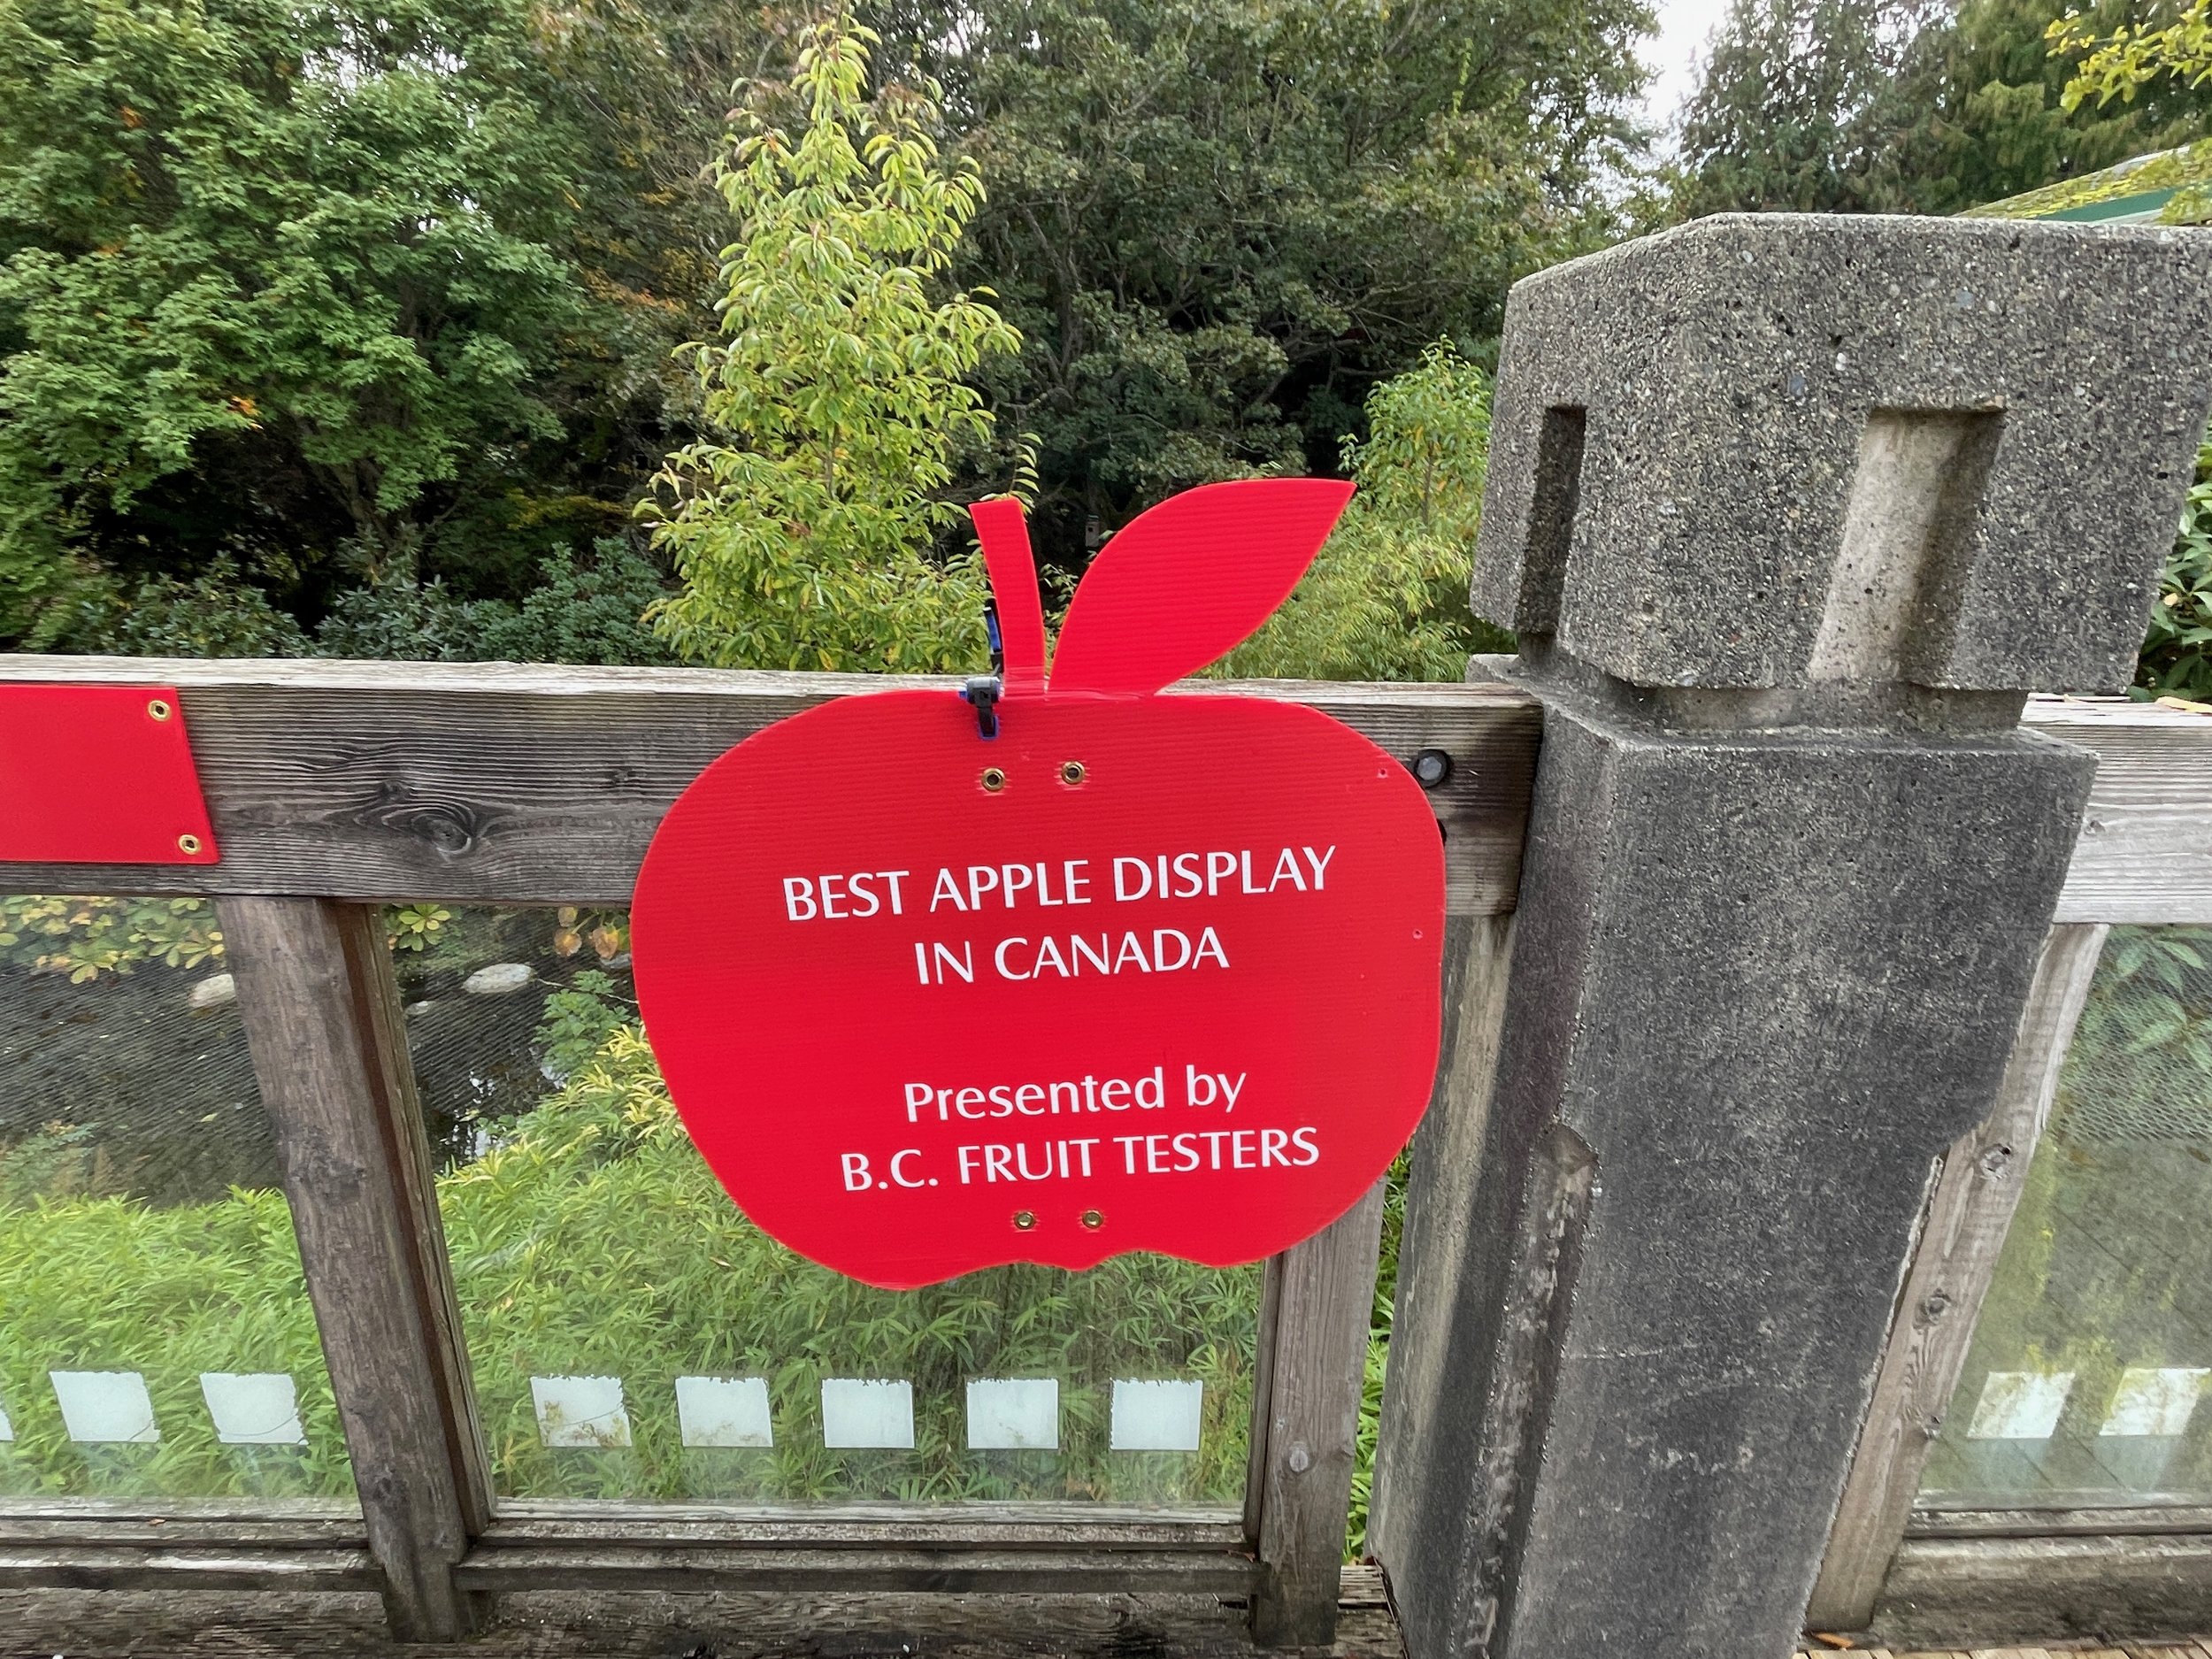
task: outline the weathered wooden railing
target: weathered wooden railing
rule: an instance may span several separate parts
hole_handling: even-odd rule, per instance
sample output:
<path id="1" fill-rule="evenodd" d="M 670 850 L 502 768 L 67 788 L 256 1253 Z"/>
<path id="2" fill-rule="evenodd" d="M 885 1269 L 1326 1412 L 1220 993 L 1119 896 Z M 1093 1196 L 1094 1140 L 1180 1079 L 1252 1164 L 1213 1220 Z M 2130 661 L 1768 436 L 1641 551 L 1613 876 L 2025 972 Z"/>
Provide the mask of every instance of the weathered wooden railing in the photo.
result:
<path id="1" fill-rule="evenodd" d="M 402 1638 L 446 1640 L 469 1628 L 471 1595 L 534 1588 L 1150 1594 L 1249 1598 L 1256 1634 L 1279 1646 L 1326 1641 L 1333 1626 L 1381 1213 L 1379 1189 L 1324 1233 L 1271 1261 L 1264 1279 L 1246 1500 L 1242 1511 L 1056 1504 L 706 1506 L 495 1502 L 488 1476 L 379 903 L 405 900 L 626 905 L 646 846 L 667 806 L 708 762 L 757 729 L 825 699 L 916 682 L 856 676 L 315 662 L 191 662 L 0 657 L 0 680 L 172 685 L 178 690 L 223 860 L 213 866 L 12 865 L 10 891 L 214 895 L 360 1494 L 360 1540 L 334 1535 L 332 1522 L 227 1512 L 86 1514 L 82 1506 L 0 1505 L 0 1585 L 380 1589 Z M 1432 798 L 1446 841 L 1454 929 L 1511 908 L 1538 729 L 1535 704 L 1502 686 L 1200 685 L 1188 692 L 1294 698 L 1326 710 L 1403 759 L 1436 749 L 1453 761 Z"/>
<path id="2" fill-rule="evenodd" d="M 471 1627 L 472 1597 L 537 1590 L 901 1594 L 913 1630 L 957 1627 L 941 1593 L 1106 1593 L 1249 1601 L 1256 1636 L 1272 1646 L 1325 1642 L 1333 1631 L 1380 1214 L 1380 1190 L 1325 1233 L 1268 1264 L 1243 1510 L 1058 1503 L 728 1505 L 503 1502 L 492 1496 L 379 903 L 419 900 L 623 905 L 661 813 L 706 763 L 763 725 L 828 698 L 914 682 L 849 676 L 473 665 L 173 661 L 0 657 L 0 680 L 175 686 L 223 856 L 215 866 L 12 865 L 3 884 L 12 892 L 214 895 L 360 1496 L 360 1519 L 242 1504 L 0 1501 L 0 1591 L 130 1590 L 378 1591 L 402 1640 L 453 1640 Z M 1327 710 L 1403 759 L 1439 749 L 1453 764 L 1431 796 L 1447 845 L 1451 930 L 1440 1092 L 1482 1110 L 1540 719 L 1535 701 L 1502 684 L 1415 686 L 1205 683 L 1181 691 L 1294 699 Z M 2053 1029 L 2103 923 L 2212 920 L 2212 718 L 2133 704 L 2039 700 L 2029 723 L 2096 749 L 2103 764 L 2005 1110 L 2047 1098 Z M 1955 1380 L 1970 1316 L 1946 1329 L 1947 1360 L 1904 1353 L 1925 1339 L 1901 1317 L 1823 1591 L 1868 1603 L 1905 1530 L 1925 1436 L 1898 1431 Z M 1929 1232 L 1979 1241 L 1943 1259 L 1950 1302 L 1970 1305 L 1987 1282 L 2004 1219 L 1984 1217 Z M 1968 1173 L 1947 1174 L 1935 1206 L 1985 1203 L 1955 1191 Z"/>

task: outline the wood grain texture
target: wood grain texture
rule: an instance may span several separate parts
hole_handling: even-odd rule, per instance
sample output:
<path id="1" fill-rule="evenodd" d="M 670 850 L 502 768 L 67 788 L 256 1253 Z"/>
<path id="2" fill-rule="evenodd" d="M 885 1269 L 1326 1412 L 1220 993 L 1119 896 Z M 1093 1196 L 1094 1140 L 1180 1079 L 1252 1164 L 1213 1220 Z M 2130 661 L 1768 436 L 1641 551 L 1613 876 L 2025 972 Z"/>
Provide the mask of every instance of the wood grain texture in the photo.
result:
<path id="1" fill-rule="evenodd" d="M 1399 1309 L 1448 1305 L 1451 1288 L 1461 1282 L 1472 1228 L 1470 1217 L 1481 1165 L 1510 969 L 1515 918 L 1455 918 L 1448 927 L 1445 967 L 1445 1036 L 1434 1095 L 1411 1148 L 1406 1228 L 1400 1242 L 1396 1303 Z M 1441 1325 L 1410 1318 L 1393 1329 L 1380 1418 L 1369 1528 L 1369 1552 L 1382 1560 L 1405 1560 L 1409 1540 L 1396 1535 L 1418 1525 L 1419 1493 L 1429 1471 L 1425 1441 L 1450 1390 L 1465 1385 L 1454 1372 Z"/>
<path id="2" fill-rule="evenodd" d="M 1256 1469 L 1260 1581 L 1251 1607 L 1254 1640 L 1269 1647 L 1324 1647 L 1333 1640 L 1380 1235 L 1386 1184 L 1379 1181 L 1354 1207 L 1326 1229 L 1279 1256 L 1272 1307 L 1272 1357 L 1266 1379 L 1263 1453 Z"/>
<path id="3" fill-rule="evenodd" d="M 1974 1539 L 1909 1539 L 1900 1547 L 1877 1608 L 1874 1631 L 1880 1639 L 1898 1648 L 2014 1642 L 2055 1647 L 2108 1647 L 2113 1640 L 2170 1643 L 2212 1628 L 2212 1535 Z"/>
<path id="4" fill-rule="evenodd" d="M 526 1502 L 502 1499 L 477 1541 L 486 1548 L 582 1544 L 708 1547 L 738 1545 L 818 1547 L 874 1542 L 941 1548 L 1182 1550 L 1217 1553 L 1242 1551 L 1246 1534 L 1237 1511 L 1216 1507 L 1182 1510 L 1111 1504 L 993 1502 L 921 1504 L 831 1502 L 776 1505 L 651 1503 L 600 1500 Z"/>
<path id="5" fill-rule="evenodd" d="M 142 1659 L 149 1654 L 190 1653 L 196 1659 L 1004 1659 L 1015 1654 L 1071 1659 L 1254 1659 L 1241 1602 L 1213 1596 L 705 1594 L 541 1591 L 492 1596 L 483 1632 L 466 1643 L 403 1646 L 392 1641 L 373 1594 L 128 1591 L 93 1592 L 0 1590 L 0 1654 L 41 1659 L 65 1651 L 72 1659 Z M 1403 1659 L 1403 1648 L 1386 1609 L 1355 1601 L 1344 1608 L 1333 1659 Z"/>
<path id="6" fill-rule="evenodd" d="M 599 1588 L 611 1590 L 760 1590 L 800 1594 L 834 1590 L 952 1594 L 968 1593 L 1207 1594 L 1242 1597 L 1251 1593 L 1260 1569 L 1249 1557 L 1220 1552 L 1110 1549 L 928 1548 L 872 1542 L 842 1548 L 689 1546 L 667 1543 L 628 1545 L 580 1542 L 565 1546 L 507 1544 L 472 1549 L 456 1570 L 460 1582 L 472 1592 Z"/>
<path id="7" fill-rule="evenodd" d="M 358 1490 L 369 1549 L 383 1571 L 395 1632 L 420 1640 L 449 1640 L 465 1633 L 470 1617 L 451 1571 L 488 1517 L 488 1502 L 423 1133 L 381 921 L 373 910 L 318 900 L 228 896 L 219 910 L 260 1093 L 270 1116 L 279 1164 Z"/>
<path id="8" fill-rule="evenodd" d="M 10 891 L 318 895 L 359 900 L 626 904 L 642 855 L 668 805 L 710 761 L 764 725 L 835 696 L 924 685 L 954 695 L 950 679 L 478 664 L 108 658 L 0 656 L 0 680 L 176 685 L 223 858 L 213 866 L 13 864 L 5 879 Z M 1401 761 L 1432 747 L 1453 757 L 1452 776 L 1429 797 L 1446 833 L 1448 902 L 1455 913 L 1491 913 L 1512 908 L 1540 717 L 1532 698 L 1503 686 L 1197 681 L 1176 687 L 1176 695 L 1240 695 L 1306 703 L 1358 729 Z"/>
<path id="9" fill-rule="evenodd" d="M 2089 748 L 2099 755 L 2099 771 L 2055 918 L 2059 921 L 2170 924 L 2212 922 L 2212 717 L 2119 699 L 2031 698 L 2025 718 L 2030 728 Z"/>
<path id="10" fill-rule="evenodd" d="M 2108 932 L 2100 924 L 2059 924 L 2047 933 L 1993 1114 L 1947 1151 L 1903 1283 L 1861 1436 L 1805 1620 L 1808 1628 L 1849 1632 L 1868 1626 L 1893 1555 L 1903 1536 L 1923 1469 L 1963 1368 L 1974 1328 L 2057 1086 L 2059 1073 Z"/>
<path id="11" fill-rule="evenodd" d="M 0 1550 L 88 1544 L 165 1548 L 211 1548 L 226 1549 L 317 1550 L 365 1548 L 367 1533 L 361 1517 L 295 1520 L 267 1517 L 250 1501 L 240 1501 L 228 1517 L 195 1516 L 171 1519 L 132 1517 L 58 1518 L 0 1511 Z"/>
<path id="12" fill-rule="evenodd" d="M 0 1589 L 64 1589 L 104 1590 L 182 1587 L 242 1591 L 294 1590 L 359 1591 L 379 1589 L 385 1577 L 365 1549 L 303 1548 L 270 1550 L 213 1546 L 181 1547 L 76 1543 L 42 1546 L 0 1544 Z"/>
<path id="13" fill-rule="evenodd" d="M 2186 1533 L 2212 1533 L 2212 1506 L 2116 1502 L 2109 1506 L 2072 1509 L 1970 1509 L 1941 1508 L 1915 1509 L 1907 1526 L 1906 1537 L 1984 1538 Z"/>

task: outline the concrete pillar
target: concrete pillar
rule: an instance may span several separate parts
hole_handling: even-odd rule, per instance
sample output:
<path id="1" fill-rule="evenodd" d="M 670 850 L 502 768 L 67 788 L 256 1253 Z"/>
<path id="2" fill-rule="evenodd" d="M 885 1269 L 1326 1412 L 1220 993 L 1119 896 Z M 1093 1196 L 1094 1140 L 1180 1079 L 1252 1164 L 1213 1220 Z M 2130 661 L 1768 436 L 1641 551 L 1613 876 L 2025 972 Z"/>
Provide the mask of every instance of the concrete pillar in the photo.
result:
<path id="1" fill-rule="evenodd" d="M 1432 1114 L 1417 1147 L 1371 1530 L 1414 1659 L 1781 1659 L 1795 1639 L 1863 1410 L 1932 1157 L 1990 1110 L 2084 807 L 2094 759 L 2017 727 L 2026 691 L 2124 686 L 2212 398 L 2212 234 L 2142 228 L 1779 215 L 1713 219 L 1540 273 L 1516 286 L 1508 310 L 1473 602 L 1523 641 L 1507 672 L 1545 701 L 1545 734 L 1494 1078 Z"/>

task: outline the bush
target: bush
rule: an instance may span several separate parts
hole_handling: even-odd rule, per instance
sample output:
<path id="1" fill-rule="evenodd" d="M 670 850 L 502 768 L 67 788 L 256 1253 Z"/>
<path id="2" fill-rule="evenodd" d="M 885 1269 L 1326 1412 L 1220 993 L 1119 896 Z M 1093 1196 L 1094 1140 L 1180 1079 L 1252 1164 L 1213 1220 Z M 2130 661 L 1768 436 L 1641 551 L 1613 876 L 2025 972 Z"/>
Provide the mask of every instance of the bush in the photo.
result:
<path id="1" fill-rule="evenodd" d="M 1472 652 L 1510 649 L 1510 636 L 1474 618 L 1467 597 L 1486 465 L 1490 408 L 1488 377 L 1447 342 L 1430 346 L 1417 367 L 1379 387 L 1365 404 L 1370 438 L 1343 444 L 1344 465 L 1359 488 L 1340 524 L 1291 597 L 1255 636 L 1225 657 L 1219 672 L 1234 676 L 1363 680 L 1458 680 Z"/>

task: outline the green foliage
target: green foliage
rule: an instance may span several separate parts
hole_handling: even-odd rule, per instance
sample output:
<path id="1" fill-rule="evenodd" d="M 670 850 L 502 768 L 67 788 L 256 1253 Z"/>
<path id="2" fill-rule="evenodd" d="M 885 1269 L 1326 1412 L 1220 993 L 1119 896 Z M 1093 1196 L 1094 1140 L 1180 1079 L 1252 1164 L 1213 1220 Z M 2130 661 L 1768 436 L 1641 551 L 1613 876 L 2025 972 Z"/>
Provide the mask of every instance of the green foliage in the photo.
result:
<path id="1" fill-rule="evenodd" d="M 70 635 L 105 653 L 129 656 L 213 657 L 263 657 L 307 656 L 311 649 L 308 637 L 291 616 L 273 605 L 262 588 L 243 580 L 233 557 L 226 553 L 218 555 L 203 572 L 184 580 L 157 572 L 142 577 L 127 589 L 115 583 L 100 583 L 79 603 L 80 622 Z"/>
<path id="2" fill-rule="evenodd" d="M 589 560 L 580 560 L 567 546 L 558 547 L 540 564 L 538 581 L 518 603 L 495 598 L 460 600 L 441 581 L 420 582 L 403 577 L 352 589 L 340 596 L 316 635 L 315 654 L 338 657 L 424 660 L 546 662 L 653 665 L 672 663 L 674 657 L 642 620 L 647 610 L 667 595 L 657 568 L 621 538 L 600 538 Z"/>
<path id="3" fill-rule="evenodd" d="M 936 293 L 982 191 L 972 163 L 941 165 L 932 134 L 940 116 L 929 92 L 887 87 L 872 104 L 865 96 L 871 32 L 840 16 L 814 30 L 788 88 L 761 88 L 733 120 L 733 146 L 716 173 L 738 232 L 722 263 L 724 341 L 689 345 L 709 425 L 728 442 L 702 441 L 674 452 L 657 480 L 669 499 L 651 505 L 657 544 L 671 555 L 686 587 L 656 611 L 659 632 L 687 657 L 722 666 L 895 670 L 947 668 L 977 657 L 983 586 L 972 558 L 936 565 L 926 555 L 932 535 L 954 523 L 958 510 L 944 497 L 956 453 L 988 442 L 992 419 L 966 378 L 987 355 L 1014 351 L 1020 341 L 982 296 Z M 799 105 L 797 135 L 772 118 L 790 100 Z"/>
<path id="4" fill-rule="evenodd" d="M 2199 453 L 2194 483 L 2189 493 L 2177 542 L 2166 563 L 2140 658 L 2135 694 L 2139 696 L 2177 695 L 2193 701 L 2212 703 L 2212 435 Z"/>
<path id="5" fill-rule="evenodd" d="M 239 1190 L 217 1203 L 159 1210 L 123 1196 L 29 1196 L 32 1179 L 45 1179 L 47 1194 L 70 1187 L 53 1179 L 69 1135 L 64 1131 L 0 1151 L 0 1394 L 17 1439 L 0 1447 L 0 1490 L 60 1494 L 88 1489 L 196 1495 L 351 1495 L 351 1479 L 286 1202 L 279 1192 Z M 162 1439 L 157 1445 L 77 1447 L 69 1441 L 45 1373 L 50 1368 L 137 1371 L 144 1374 Z M 308 1447 L 224 1447 L 215 1440 L 200 1393 L 201 1372 L 289 1372 Z"/>
<path id="6" fill-rule="evenodd" d="M 503 1491 L 535 1495 L 680 1495 L 710 1473 L 678 1444 L 672 1383 L 678 1374 L 765 1375 L 776 1409 L 777 1447 L 733 1460 L 726 1476 L 738 1487 L 791 1497 L 877 1494 L 917 1499 L 1074 1495 L 1233 1500 L 1240 1494 L 1258 1275 L 1252 1269 L 1223 1272 L 1154 1258 L 1120 1258 L 1085 1275 L 1033 1267 L 995 1268 L 916 1293 L 878 1292 L 803 1261 L 769 1240 L 732 1208 L 682 1132 L 639 1033 L 626 1027 L 508 1143 L 442 1179 L 441 1196 L 484 1420 Z M 1203 1449 L 1194 1457 L 1138 1458 L 1105 1452 L 1108 1377 L 1197 1375 L 1208 1384 Z M 1062 1378 L 1062 1454 L 969 1454 L 961 1425 L 965 1380 L 1002 1376 Z M 560 1452 L 540 1444 L 526 1379 L 532 1374 L 604 1373 L 623 1377 L 636 1445 L 627 1451 Z M 825 1376 L 900 1377 L 913 1381 L 918 1444 L 912 1455 L 826 1451 L 818 1440 L 818 1380 Z"/>
<path id="7" fill-rule="evenodd" d="M 2212 92 L 2172 86 L 2132 105 L 2087 106 L 2067 96 L 2067 68 L 2049 56 L 2044 38 L 2063 0 L 1735 0 L 1686 114 L 1681 152 L 1673 170 L 1673 213 L 1776 210 L 1950 213 L 2108 165 L 2145 150 L 2179 144 L 2212 131 Z M 2126 17 L 2129 0 L 2099 0 L 2087 15 L 2108 26 Z"/>
<path id="8" fill-rule="evenodd" d="M 153 898 L 106 895 L 0 895 L 0 964 L 66 973 L 73 984 L 94 979 L 103 973 L 127 974 L 139 963 L 158 962 L 171 967 L 196 967 L 223 957 L 223 940 L 211 901 L 189 897 Z M 432 902 L 387 907 L 387 938 L 396 949 L 419 953 L 438 940 L 453 912 Z"/>
<path id="9" fill-rule="evenodd" d="M 1221 672 L 1233 676 L 1386 680 L 1458 680 L 1472 651 L 1510 648 L 1508 637 L 1473 618 L 1466 599 L 1486 467 L 1490 411 L 1488 378 L 1447 342 L 1425 350 L 1417 367 L 1378 388 L 1366 403 L 1367 440 L 1347 439 L 1341 458 L 1358 487 L 1347 512 L 1292 596 L 1256 635 L 1225 658 Z"/>
<path id="10" fill-rule="evenodd" d="M 880 1495 L 921 1500 L 1033 1496 L 1233 1502 L 1241 1493 L 1258 1294 L 1257 1270 L 1215 1271 L 1156 1258 L 1120 1258 L 1084 1275 L 1026 1266 L 990 1270 L 917 1293 L 879 1292 L 803 1261 L 761 1234 L 729 1202 L 682 1131 L 639 1029 L 616 1026 L 561 1091 L 518 1122 L 508 1142 L 437 1179 L 440 1203 L 496 1485 L 526 1496 Z M 281 1195 L 238 1190 L 218 1202 L 157 1210 L 132 1199 L 86 1196 L 65 1137 L 41 1136 L 0 1152 L 0 1394 L 19 1439 L 0 1481 L 45 1490 L 113 1489 L 64 1438 L 43 1373 L 50 1366 L 141 1369 L 147 1376 L 165 1437 L 141 1488 L 208 1496 L 253 1490 L 254 1470 L 213 1445 L 194 1392 L 199 1371 L 289 1371 L 297 1379 L 311 1451 L 289 1472 L 294 1489 L 342 1494 L 346 1472 Z M 1207 1384 L 1202 1449 L 1196 1455 L 1109 1454 L 1105 1444 L 1111 1378 L 1194 1376 Z M 965 1381 L 1007 1376 L 1061 1379 L 1062 1452 L 971 1454 L 962 1428 Z M 701 1453 L 680 1446 L 673 1379 L 693 1374 L 766 1376 L 775 1407 L 773 1450 Z M 905 1378 L 913 1383 L 918 1445 L 912 1454 L 826 1450 L 819 1442 L 818 1384 L 826 1376 Z M 555 1449 L 541 1444 L 529 1387 L 532 1374 L 621 1377 L 635 1443 L 628 1448 Z M 559 1042 L 580 1045 L 588 1016 L 572 1002 L 548 1021 Z"/>
<path id="11" fill-rule="evenodd" d="M 2206 0 L 2195 0 L 2163 27 L 2124 24 L 2101 37 L 2093 23 L 2073 10 L 2050 24 L 2047 34 L 2053 54 L 2083 57 L 2064 93 L 2065 107 L 2070 111 L 2093 96 L 2101 107 L 2116 97 L 2131 104 L 2146 87 L 2170 78 L 2192 88 L 2212 87 L 2212 8 Z"/>
<path id="12" fill-rule="evenodd" d="M 548 1069 L 564 1079 L 572 1077 L 591 1061 L 625 1025 L 637 1018 L 634 1005 L 618 996 L 611 976 L 594 969 L 576 974 L 568 986 L 548 995 L 542 1020 L 533 1035 Z"/>
<path id="13" fill-rule="evenodd" d="M 0 895 L 0 962 L 65 973 L 76 984 L 95 979 L 104 972 L 127 973 L 135 963 L 157 960 L 170 966 L 195 967 L 222 955 L 222 940 L 211 903 L 202 899 Z"/>
<path id="14" fill-rule="evenodd" d="M 602 433 L 659 409 L 657 366 L 684 319 L 604 275 L 591 189 L 616 196 L 595 106 L 552 72 L 532 7 L 517 0 L 402 1 L 364 9 L 356 0 L 19 0 L 0 17 L 0 637 L 83 645 L 111 610 L 176 603 L 185 619 L 153 624 L 151 634 L 256 650 L 296 645 L 265 602 L 236 627 L 211 630 L 204 615 L 222 594 L 268 588 L 295 617 L 311 617 L 331 588 L 455 551 L 495 588 L 580 518 L 604 527 L 610 508 L 589 499 L 615 455 Z"/>
<path id="15" fill-rule="evenodd" d="M 1606 242 L 1617 227 L 1596 180 L 1628 155 L 1632 102 L 1645 80 L 1633 51 L 1652 15 L 1640 0 L 1446 0 L 1423 6 L 1347 6 L 1332 0 L 936 0 L 879 20 L 893 58 L 912 59 L 942 80 L 987 190 L 959 269 L 993 289 L 1026 342 L 1020 357 L 988 367 L 984 377 L 1006 423 L 1038 434 L 1041 487 L 1033 530 L 1045 561 L 1072 571 L 1105 533 L 1169 492 L 1213 480 L 1329 467 L 1374 385 L 1416 365 L 1429 342 L 1494 335 L 1509 281 L 1531 269 Z"/>
<path id="16" fill-rule="evenodd" d="M 1925 0 L 1733 0 L 1684 117 L 1675 207 L 1682 218 L 1721 211 L 1833 211 L 1863 207 L 1886 134 L 1880 114 L 1886 91 L 1893 87 L 1926 15 Z"/>

